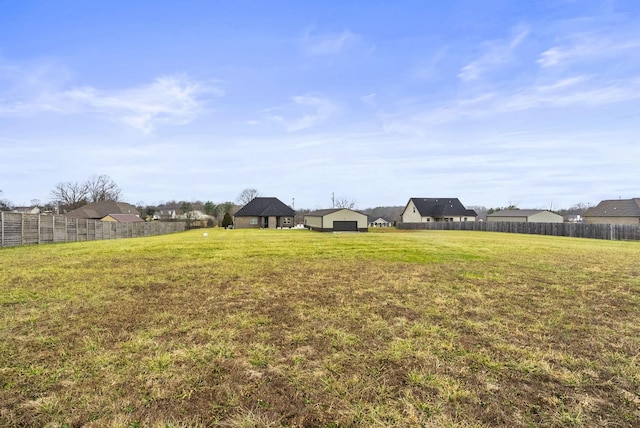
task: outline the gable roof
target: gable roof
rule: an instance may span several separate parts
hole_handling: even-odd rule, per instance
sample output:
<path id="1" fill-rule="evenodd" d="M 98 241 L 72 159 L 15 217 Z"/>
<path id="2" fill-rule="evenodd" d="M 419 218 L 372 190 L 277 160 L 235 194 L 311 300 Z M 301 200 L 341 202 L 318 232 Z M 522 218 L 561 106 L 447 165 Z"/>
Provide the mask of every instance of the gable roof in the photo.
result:
<path id="1" fill-rule="evenodd" d="M 602 200 L 596 207 L 592 207 L 586 210 L 583 216 L 586 217 L 640 217 L 640 198 L 631 198 L 633 199 Z"/>
<path id="2" fill-rule="evenodd" d="M 237 211 L 234 215 L 236 217 L 245 217 L 249 216 L 253 217 L 258 216 L 258 217 L 279 216 L 294 216 L 295 212 L 292 208 L 288 206 L 275 197 L 256 197 Z"/>
<path id="3" fill-rule="evenodd" d="M 324 209 L 313 211 L 314 212 L 305 213 L 305 216 L 316 217 L 322 217 L 329 214 L 343 210 L 354 212 L 359 214 L 366 215 L 362 213 L 361 212 L 346 208 L 333 208 L 331 209 Z"/>
<path id="4" fill-rule="evenodd" d="M 369 223 L 376 222 L 380 220 L 384 221 L 382 222 L 392 223 L 392 222 L 383 217 L 377 216 L 368 216 L 368 221 Z"/>
<path id="5" fill-rule="evenodd" d="M 422 217 L 428 217 L 439 218 L 449 216 L 472 216 L 476 217 L 477 213 L 473 210 L 467 210 L 457 198 L 410 198 L 410 202 L 412 202 Z"/>
<path id="6" fill-rule="evenodd" d="M 101 201 L 99 202 L 91 203 L 72 211 L 68 212 L 65 216 L 73 218 L 92 219 L 100 219 L 109 214 L 130 214 L 139 215 L 138 210 L 132 205 L 124 202 L 108 201 Z"/>

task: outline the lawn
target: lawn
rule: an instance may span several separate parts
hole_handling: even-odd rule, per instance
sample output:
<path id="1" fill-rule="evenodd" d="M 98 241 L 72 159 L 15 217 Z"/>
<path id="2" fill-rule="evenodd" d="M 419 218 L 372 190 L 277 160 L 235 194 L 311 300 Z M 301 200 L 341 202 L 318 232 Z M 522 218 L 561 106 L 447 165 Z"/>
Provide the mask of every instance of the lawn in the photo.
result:
<path id="1" fill-rule="evenodd" d="M 478 232 L 427 231 L 348 234 L 323 234 L 300 230 L 208 230 L 208 238 L 200 230 L 148 238 L 7 248 L 0 250 L 0 426 L 100 427 L 281 426 L 347 427 L 352 426 L 451 426 L 474 427 L 513 426 L 640 426 L 640 243 Z"/>

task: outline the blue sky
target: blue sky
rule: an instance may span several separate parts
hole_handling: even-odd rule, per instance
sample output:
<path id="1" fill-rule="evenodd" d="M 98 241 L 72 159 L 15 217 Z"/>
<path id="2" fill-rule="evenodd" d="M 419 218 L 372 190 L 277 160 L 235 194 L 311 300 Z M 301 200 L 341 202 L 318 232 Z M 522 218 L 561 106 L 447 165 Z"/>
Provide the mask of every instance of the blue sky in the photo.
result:
<path id="1" fill-rule="evenodd" d="M 466 205 L 503 206 L 515 203 L 522 208 L 564 208 L 579 203 L 640 196 L 640 3 L 633 1 L 402 1 L 398 2 L 300 1 L 22 1 L 0 0 L 0 187 L 3 197 L 21 206 L 36 198 L 46 202 L 58 182 L 83 181 L 94 175 L 108 174 L 120 187 L 127 202 L 153 204 L 169 200 L 233 201 L 244 188 L 256 188 L 265 196 L 275 196 L 297 208 L 327 208 L 332 196 L 356 201 L 359 208 L 405 204 L 410 197 L 458 197 Z"/>

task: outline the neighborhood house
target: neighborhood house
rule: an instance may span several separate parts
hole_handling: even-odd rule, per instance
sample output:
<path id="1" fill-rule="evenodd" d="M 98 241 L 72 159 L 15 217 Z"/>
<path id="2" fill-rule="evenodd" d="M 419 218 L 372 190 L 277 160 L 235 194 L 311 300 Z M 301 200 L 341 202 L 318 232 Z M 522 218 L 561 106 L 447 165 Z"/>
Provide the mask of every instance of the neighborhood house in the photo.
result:
<path id="1" fill-rule="evenodd" d="M 99 201 L 101 202 L 90 203 L 83 206 L 66 214 L 67 217 L 71 218 L 100 220 L 109 215 L 118 214 L 125 214 L 139 216 L 139 213 L 135 206 L 124 202 L 108 201 Z"/>
<path id="2" fill-rule="evenodd" d="M 391 227 L 393 226 L 393 222 L 381 217 L 368 217 L 368 223 L 369 227 Z"/>
<path id="3" fill-rule="evenodd" d="M 631 198 L 633 199 L 602 200 L 597 206 L 587 209 L 583 216 L 586 223 L 591 224 L 640 224 L 640 198 Z"/>
<path id="4" fill-rule="evenodd" d="M 404 223 L 417 223 L 449 221 L 454 222 L 459 222 L 476 221 L 477 213 L 473 210 L 466 209 L 457 198 L 410 198 L 404 210 L 401 215 L 401 221 Z"/>
<path id="5" fill-rule="evenodd" d="M 293 227 L 295 211 L 275 197 L 256 197 L 236 212 L 233 217 L 234 228 L 289 228 Z"/>

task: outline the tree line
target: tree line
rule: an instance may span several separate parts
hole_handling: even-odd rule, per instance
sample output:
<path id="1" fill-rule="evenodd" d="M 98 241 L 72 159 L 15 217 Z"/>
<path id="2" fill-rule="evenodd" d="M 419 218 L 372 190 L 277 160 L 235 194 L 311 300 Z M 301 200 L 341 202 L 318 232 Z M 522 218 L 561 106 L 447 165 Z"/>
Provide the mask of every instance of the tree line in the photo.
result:
<path id="1" fill-rule="evenodd" d="M 36 206 L 45 211 L 63 214 L 81 207 L 89 203 L 105 201 L 121 201 L 122 191 L 116 182 L 106 175 L 94 175 L 84 181 L 70 181 L 58 183 L 51 192 L 51 201 L 42 205 L 39 200 L 32 200 L 31 205 Z M 245 205 L 255 198 L 263 195 L 255 188 L 248 188 L 241 191 L 236 198 L 235 204 L 229 201 L 218 203 L 210 201 L 202 202 L 172 201 L 155 205 L 146 205 L 142 202 L 137 202 L 136 206 L 142 218 L 151 219 L 159 208 L 170 206 L 190 222 L 195 220 L 197 210 L 211 217 L 213 222 L 223 226 L 231 225 L 231 217 L 236 207 Z M 365 214 L 383 217 L 393 221 L 398 219 L 403 207 L 378 207 L 362 210 Z M 480 218 L 485 218 L 489 214 L 499 211 L 519 209 L 518 202 L 510 201 L 509 206 L 489 208 L 482 206 L 472 206 Z M 559 215 L 582 214 L 592 205 L 587 203 L 578 203 L 566 209 L 548 208 Z M 334 208 L 356 209 L 356 201 L 347 198 L 335 197 L 332 193 L 332 204 Z M 1 198 L 3 193 L 0 188 L 0 211 L 10 211 L 13 207 L 11 201 Z M 298 209 L 296 222 L 300 221 L 299 217 L 310 210 Z"/>

